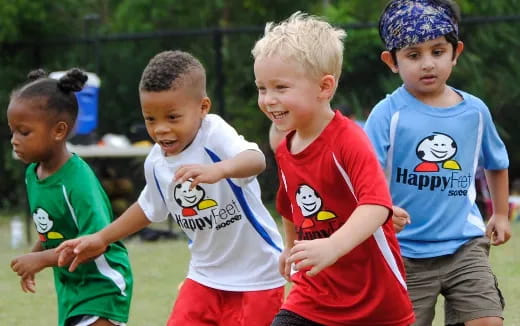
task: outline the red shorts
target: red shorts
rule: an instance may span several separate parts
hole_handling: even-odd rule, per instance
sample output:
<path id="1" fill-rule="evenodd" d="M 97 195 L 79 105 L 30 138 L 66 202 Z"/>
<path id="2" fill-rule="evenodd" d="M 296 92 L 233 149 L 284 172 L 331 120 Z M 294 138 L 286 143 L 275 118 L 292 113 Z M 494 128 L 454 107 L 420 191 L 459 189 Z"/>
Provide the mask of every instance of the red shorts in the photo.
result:
<path id="1" fill-rule="evenodd" d="M 192 326 L 205 325 L 234 326 L 269 326 L 282 305 L 284 294 L 284 287 L 266 290 L 257 291 L 237 292 L 213 289 L 200 284 L 190 279 L 186 279 L 181 288 L 167 324 L 169 326 L 177 326 L 188 325 Z"/>

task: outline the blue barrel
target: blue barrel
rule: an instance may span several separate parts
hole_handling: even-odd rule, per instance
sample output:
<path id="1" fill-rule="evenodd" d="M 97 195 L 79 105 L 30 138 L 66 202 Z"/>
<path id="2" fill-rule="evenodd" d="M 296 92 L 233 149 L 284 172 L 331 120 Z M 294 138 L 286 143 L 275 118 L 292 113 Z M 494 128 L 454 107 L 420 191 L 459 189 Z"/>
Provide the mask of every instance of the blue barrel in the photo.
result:
<path id="1" fill-rule="evenodd" d="M 98 118 L 98 105 L 100 82 L 99 78 L 95 73 L 86 72 L 88 79 L 83 89 L 75 94 L 77 98 L 79 106 L 79 110 L 74 132 L 74 135 L 86 135 L 92 133 L 97 128 Z M 49 78 L 59 79 L 67 72 L 63 71 L 58 71 L 50 74 Z"/>

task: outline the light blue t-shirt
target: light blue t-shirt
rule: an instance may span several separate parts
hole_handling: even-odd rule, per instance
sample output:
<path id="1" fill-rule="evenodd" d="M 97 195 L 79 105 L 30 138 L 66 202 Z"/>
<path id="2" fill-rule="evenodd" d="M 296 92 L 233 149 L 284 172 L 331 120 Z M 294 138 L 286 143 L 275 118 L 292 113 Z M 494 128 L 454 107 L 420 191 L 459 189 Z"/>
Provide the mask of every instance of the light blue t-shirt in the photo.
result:
<path id="1" fill-rule="evenodd" d="M 476 204 L 475 173 L 479 164 L 488 170 L 508 169 L 509 163 L 506 149 L 495 128 L 488 108 L 481 100 L 465 92 L 453 89 L 463 97 L 463 101 L 453 107 L 445 108 L 437 108 L 421 103 L 402 86 L 375 105 L 365 125 L 365 130 L 373 144 L 379 160 L 385 171 L 392 196 L 393 204 L 404 208 L 409 212 L 412 222 L 397 235 L 403 256 L 413 258 L 426 258 L 452 254 L 462 245 L 470 239 L 485 235 L 485 225 Z"/>

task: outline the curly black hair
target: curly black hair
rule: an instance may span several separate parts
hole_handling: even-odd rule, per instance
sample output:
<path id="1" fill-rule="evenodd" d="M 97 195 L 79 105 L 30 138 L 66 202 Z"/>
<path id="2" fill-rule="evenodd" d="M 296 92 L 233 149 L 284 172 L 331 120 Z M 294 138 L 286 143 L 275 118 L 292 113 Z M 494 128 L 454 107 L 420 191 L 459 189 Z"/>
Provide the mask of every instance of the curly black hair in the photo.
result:
<path id="1" fill-rule="evenodd" d="M 53 112 L 61 116 L 65 115 L 70 121 L 72 126 L 76 119 L 78 112 L 78 102 L 74 92 L 80 91 L 84 86 L 88 77 L 83 71 L 77 68 L 73 68 L 68 71 L 58 80 L 49 78 L 45 70 L 39 69 L 31 71 L 27 76 L 28 82 L 12 92 L 11 99 L 41 99 L 42 101 L 38 108 Z"/>
<path id="2" fill-rule="evenodd" d="M 139 91 L 152 92 L 158 92 L 168 90 L 174 90 L 183 87 L 190 87 L 192 91 L 200 92 L 202 96 L 206 96 L 206 77 L 205 70 L 200 61 L 190 54 L 186 52 L 176 50 L 174 51 L 167 51 L 161 52 L 153 57 L 145 68 L 142 74 L 139 86 Z"/>

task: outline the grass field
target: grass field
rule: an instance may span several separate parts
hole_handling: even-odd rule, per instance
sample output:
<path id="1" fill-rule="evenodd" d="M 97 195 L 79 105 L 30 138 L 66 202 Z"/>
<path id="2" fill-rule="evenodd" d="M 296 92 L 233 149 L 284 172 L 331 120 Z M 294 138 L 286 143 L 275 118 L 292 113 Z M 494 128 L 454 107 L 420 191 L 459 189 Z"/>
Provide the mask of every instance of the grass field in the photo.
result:
<path id="1" fill-rule="evenodd" d="M 142 242 L 136 238 L 126 241 L 129 251 L 134 274 L 135 285 L 129 326 L 157 326 L 164 325 L 177 293 L 177 286 L 182 281 L 187 269 L 189 254 L 184 240 L 151 242 Z M 10 249 L 9 221 L 5 218 L 0 218 L 0 246 L 3 248 L 0 255 L 3 266 L 0 270 L 0 325 L 33 326 L 56 325 L 56 299 L 54 290 L 51 270 L 47 269 L 38 274 L 36 279 L 37 294 L 25 294 L 20 290 L 18 276 L 10 270 L 9 264 L 12 258 L 29 250 L 29 246 L 17 249 Z M 520 223 L 513 223 L 513 237 L 506 245 L 493 248 L 491 254 L 492 265 L 507 303 L 504 324 L 510 326 L 520 326 Z M 443 325 L 442 300 L 438 303 L 437 317 L 433 325 Z"/>

